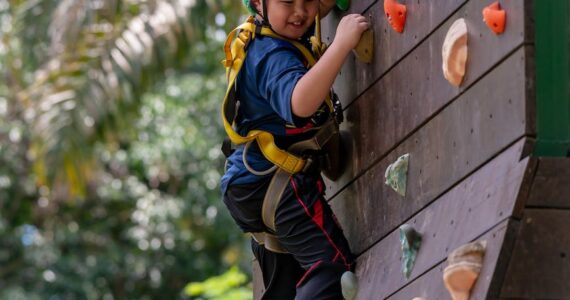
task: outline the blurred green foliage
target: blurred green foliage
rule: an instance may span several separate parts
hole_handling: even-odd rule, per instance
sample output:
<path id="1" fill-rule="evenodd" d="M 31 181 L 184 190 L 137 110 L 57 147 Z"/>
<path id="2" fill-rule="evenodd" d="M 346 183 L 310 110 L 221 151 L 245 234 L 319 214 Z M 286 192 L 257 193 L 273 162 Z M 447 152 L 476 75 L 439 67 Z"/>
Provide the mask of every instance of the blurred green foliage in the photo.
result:
<path id="1" fill-rule="evenodd" d="M 205 280 L 237 264 L 244 268 L 249 267 L 246 245 L 220 201 L 219 182 L 224 162 L 218 146 L 224 135 L 219 122 L 219 107 L 224 91 L 224 77 L 219 66 L 222 40 L 229 27 L 236 24 L 242 8 L 238 0 L 161 1 L 147 0 L 0 0 L 0 188 L 0 299 L 174 299 L 191 297 L 183 291 L 187 283 Z M 245 292 L 240 282 L 238 293 Z"/>
<path id="2" fill-rule="evenodd" d="M 197 299 L 210 300 L 251 300 L 253 297 L 251 290 L 243 286 L 247 281 L 247 276 L 241 272 L 240 272 L 238 268 L 234 266 L 223 274 L 218 276 L 212 277 L 202 282 L 193 282 L 188 284 L 184 289 L 186 294 Z"/>

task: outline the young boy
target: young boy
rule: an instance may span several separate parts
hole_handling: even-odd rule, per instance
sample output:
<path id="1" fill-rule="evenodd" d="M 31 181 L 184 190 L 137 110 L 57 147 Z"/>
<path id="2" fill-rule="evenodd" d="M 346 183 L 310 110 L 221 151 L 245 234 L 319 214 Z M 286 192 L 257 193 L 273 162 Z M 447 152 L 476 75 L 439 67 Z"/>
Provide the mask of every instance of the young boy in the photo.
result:
<path id="1" fill-rule="evenodd" d="M 263 299 L 343 299 L 340 280 L 343 273 L 354 270 L 354 259 L 345 237 L 324 197 L 324 185 L 318 168 L 296 173 L 289 177 L 278 203 L 274 217 L 274 229 L 269 228 L 262 220 L 262 205 L 273 175 L 273 164 L 264 156 L 256 142 L 249 147 L 239 146 L 227 159 L 226 172 L 221 181 L 224 202 L 238 225 L 245 232 L 257 233 L 264 232 L 274 235 L 285 251 L 269 250 L 263 242 L 252 239 L 252 249 L 262 271 L 265 288 Z M 268 131 L 274 136 L 276 144 L 283 149 L 301 139 L 306 139 L 309 129 L 322 125 L 327 107 L 324 103 L 336 76 L 349 53 L 358 43 L 363 32 L 368 29 L 368 23 L 363 16 L 356 14 L 345 16 L 339 23 L 334 41 L 314 66 L 307 70 L 306 59 L 291 41 L 305 44 L 314 27 L 314 22 L 320 6 L 326 10 L 331 8 L 331 0 L 243 0 L 249 9 L 256 15 L 256 26 L 270 27 L 280 38 L 263 35 L 259 31 L 247 46 L 247 55 L 235 82 L 235 95 L 239 102 L 235 122 L 236 131 L 243 136 L 253 129 Z"/>

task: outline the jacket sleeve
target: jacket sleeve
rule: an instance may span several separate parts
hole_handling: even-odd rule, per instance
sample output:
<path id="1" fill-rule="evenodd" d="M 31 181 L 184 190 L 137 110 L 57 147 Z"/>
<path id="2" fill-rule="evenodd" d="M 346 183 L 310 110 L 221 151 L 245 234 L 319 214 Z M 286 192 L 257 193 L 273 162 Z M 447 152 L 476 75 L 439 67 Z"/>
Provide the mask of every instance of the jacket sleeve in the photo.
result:
<path id="1" fill-rule="evenodd" d="M 291 106 L 292 93 L 297 83 L 302 76 L 306 74 L 307 70 L 295 49 L 291 47 L 280 47 L 269 52 L 261 59 L 256 67 L 256 78 L 258 82 L 258 90 L 261 96 L 268 101 L 272 109 L 283 119 L 288 122 L 297 126 L 303 126 L 306 119 L 294 116 Z"/>

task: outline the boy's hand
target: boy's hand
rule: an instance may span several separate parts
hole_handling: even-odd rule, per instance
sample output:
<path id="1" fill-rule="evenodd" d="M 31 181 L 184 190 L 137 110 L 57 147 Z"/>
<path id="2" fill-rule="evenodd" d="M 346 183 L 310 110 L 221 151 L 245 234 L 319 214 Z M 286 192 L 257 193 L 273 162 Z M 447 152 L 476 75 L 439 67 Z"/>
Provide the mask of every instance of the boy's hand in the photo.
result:
<path id="1" fill-rule="evenodd" d="M 359 14 L 351 14 L 342 18 L 337 28 L 335 38 L 333 42 L 336 46 L 341 48 L 344 51 L 348 52 L 357 46 L 363 32 L 369 28 L 369 24 L 365 17 Z"/>

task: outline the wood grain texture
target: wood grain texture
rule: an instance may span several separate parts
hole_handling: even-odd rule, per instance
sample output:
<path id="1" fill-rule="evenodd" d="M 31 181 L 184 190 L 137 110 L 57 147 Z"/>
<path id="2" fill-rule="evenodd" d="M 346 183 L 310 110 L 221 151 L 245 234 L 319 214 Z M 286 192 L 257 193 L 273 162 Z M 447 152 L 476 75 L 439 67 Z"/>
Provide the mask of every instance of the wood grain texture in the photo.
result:
<path id="1" fill-rule="evenodd" d="M 335 89 L 346 107 L 360 95 L 385 75 L 394 72 L 393 68 L 405 60 L 414 60 L 417 56 L 419 61 L 414 63 L 413 68 L 406 68 L 404 74 L 396 77 L 407 83 L 421 84 L 426 79 L 414 80 L 411 73 L 429 69 L 432 80 L 431 85 L 436 85 L 438 89 L 447 88 L 449 93 L 459 93 L 468 87 L 491 68 L 524 42 L 532 43 L 531 22 L 528 1 L 508 0 L 500 3 L 508 12 L 506 32 L 498 36 L 491 32 L 482 21 L 481 11 L 488 4 L 484 1 L 444 0 L 438 1 L 411 1 L 400 1 L 408 6 L 406 29 L 402 35 L 393 31 L 384 17 L 383 1 L 378 1 L 368 8 L 368 2 L 355 1 L 351 9 L 345 14 L 334 13 L 323 20 L 323 39 L 329 43 L 334 40 L 337 26 L 341 17 L 348 13 L 361 13 L 370 19 L 373 27 L 375 48 L 373 61 L 370 65 L 360 62 L 351 54 L 335 83 Z M 469 51 L 468 68 L 463 85 L 459 89 L 449 86 L 442 73 L 441 47 L 447 31 L 453 22 L 459 18 L 465 18 L 469 32 Z M 425 49 L 421 56 L 416 53 L 416 48 L 428 48 L 427 56 Z"/>
<path id="2" fill-rule="evenodd" d="M 508 261 L 508 256 L 504 255 L 512 251 L 513 238 L 516 234 L 518 226 L 518 221 L 510 220 L 505 220 L 483 235 L 475 239 L 488 241 L 482 269 L 478 279 L 471 292 L 470 300 L 498 299 L 498 293 L 492 288 L 497 282 L 500 286 L 502 279 L 499 273 L 505 270 L 503 268 L 504 261 Z M 443 271 L 448 264 L 445 260 L 394 294 L 387 298 L 390 300 L 409 300 L 416 297 L 420 297 L 426 300 L 433 299 L 450 299 L 450 296 L 443 283 Z"/>
<path id="3" fill-rule="evenodd" d="M 366 246 L 372 246 L 357 258 L 357 275 L 361 278 L 366 278 L 367 285 L 361 286 L 359 294 L 361 299 L 380 299 L 398 290 L 411 280 L 431 269 L 445 259 L 450 252 L 461 245 L 473 240 L 514 214 L 519 191 L 524 178 L 530 174 L 529 157 L 519 161 L 523 141 L 514 145 L 424 209 L 405 223 L 412 225 L 424 238 L 409 280 L 403 276 L 401 270 L 401 249 L 398 229 L 393 230 L 378 243 L 368 244 L 373 231 L 358 223 L 365 236 L 363 239 Z M 357 243 L 354 251 L 362 250 Z M 376 218 L 377 223 L 382 223 L 382 218 Z M 382 293 L 381 297 L 375 298 L 378 293 Z M 349 241 L 353 237 L 349 232 Z"/>
<path id="4" fill-rule="evenodd" d="M 460 180 L 478 168 L 492 157 L 526 134 L 525 117 L 525 104 L 523 70 L 519 63 L 525 55 L 522 50 L 510 58 L 414 134 L 332 199 L 331 203 L 337 212 L 342 212 L 338 219 L 351 218 L 341 221 L 356 252 L 361 252 L 450 188 Z M 406 197 L 401 197 L 384 184 L 384 172 L 387 166 L 405 153 L 410 154 Z M 494 84 L 496 89 L 488 88 Z"/>
<path id="5" fill-rule="evenodd" d="M 366 64 L 357 61 L 354 56 L 349 57 L 349 63 L 343 68 L 336 86 L 342 99 L 346 100 L 345 104 L 349 103 L 354 100 L 356 96 L 362 92 L 434 30 L 444 22 L 446 18 L 467 1 L 463 0 L 419 1 L 401 1 L 407 8 L 407 23 L 403 34 L 397 33 L 390 27 L 384 14 L 383 0 L 379 1 L 353 1 L 351 7 L 348 12 L 341 14 L 333 14 L 323 20 L 323 38 L 329 43 L 334 40 L 336 27 L 341 17 L 347 14 L 354 13 L 362 14 L 368 18 L 371 23 L 374 32 L 375 50 L 372 64 Z M 353 88 L 344 88 L 342 82 L 349 82 Z"/>
<path id="6" fill-rule="evenodd" d="M 531 190 L 527 206 L 534 207 L 570 208 L 570 158 L 554 158 L 540 157 L 537 170 Z"/>
<path id="7" fill-rule="evenodd" d="M 347 157 L 349 168 L 337 182 L 327 182 L 331 195 L 359 176 L 374 163 L 405 138 L 412 138 L 408 135 L 416 130 L 428 119 L 428 112 L 441 108 L 434 106 L 434 97 L 442 99 L 443 95 L 435 96 L 435 87 L 433 92 L 414 90 L 411 95 L 427 95 L 414 100 L 410 97 L 401 99 L 391 94 L 396 93 L 400 83 L 388 76 L 366 94 L 353 106 L 347 112 L 347 119 L 342 125 L 341 130 L 347 132 L 351 139 L 348 143 L 351 155 Z M 530 98 L 526 75 L 526 58 L 532 50 L 528 48 L 520 48 L 470 89 L 464 93 L 439 114 L 444 114 L 452 107 L 458 106 L 455 102 L 493 102 L 506 103 L 506 107 L 476 107 L 472 104 L 468 111 L 462 112 L 465 116 L 444 121 L 451 130 L 464 130 L 464 137 L 460 139 L 475 145 L 493 142 L 503 134 L 514 129 L 517 130 L 524 126 L 524 131 L 532 136 L 535 132 L 533 124 L 527 122 L 529 110 L 534 110 L 534 98 Z M 495 122 L 504 122 L 502 127 L 492 128 L 493 132 L 488 132 L 490 140 L 485 140 L 483 136 L 476 141 L 469 141 L 469 136 L 481 133 L 472 126 L 476 126 L 483 130 L 485 124 L 469 124 L 465 122 L 470 119 L 479 122 L 500 125 Z M 498 115 L 502 113 L 511 114 L 504 109 L 512 110 L 514 114 L 505 119 Z M 445 137 L 447 132 L 441 131 L 433 136 Z M 456 141 L 455 145 L 448 145 L 451 150 L 462 142 Z M 373 95 L 387 95 L 379 99 Z M 494 112 L 493 109 L 502 109 L 502 112 Z M 424 125 L 428 127 L 431 122 Z M 458 117 L 456 111 L 454 117 Z M 434 119 L 440 119 L 439 115 Z"/>
<path id="8" fill-rule="evenodd" d="M 344 229 L 346 235 L 354 252 L 359 254 L 371 246 L 421 210 L 428 203 L 419 199 L 404 199 L 398 196 L 388 187 L 381 183 L 371 184 L 365 184 L 369 182 L 373 182 L 374 176 L 358 181 L 341 194 L 339 198 L 332 201 L 333 209 L 337 212 L 337 216 Z M 514 162 L 518 162 L 525 141 L 521 140 L 511 147 L 505 152 L 480 169 L 459 185 L 455 186 L 452 190 L 458 198 L 475 197 L 492 198 L 496 201 L 509 192 L 501 186 L 495 188 L 492 181 L 500 181 L 505 182 L 513 180 L 520 180 L 532 175 L 533 167 L 532 163 L 523 175 L 520 170 L 513 171 Z M 509 203 L 507 207 L 502 208 L 489 215 L 489 218 L 500 217 L 506 217 L 512 215 L 520 217 L 520 205 L 513 207 L 516 203 Z M 434 203 L 440 202 L 450 196 L 448 191 Z M 525 200 L 518 195 L 515 202 Z M 482 190 L 487 192 L 483 196 L 479 195 Z M 362 189 L 360 193 L 354 190 L 358 187 Z M 468 212 L 471 206 L 462 208 Z M 517 191 L 522 187 L 518 184 Z M 485 222 L 485 218 L 478 221 Z M 510 176 L 502 179 L 501 176 Z M 500 158 L 506 156 L 510 158 Z"/>
<path id="9" fill-rule="evenodd" d="M 500 298 L 527 299 L 570 299 L 570 237 L 568 233 L 570 229 L 570 210 L 548 209 L 526 209 L 522 221 L 522 227 L 512 255 Z"/>

